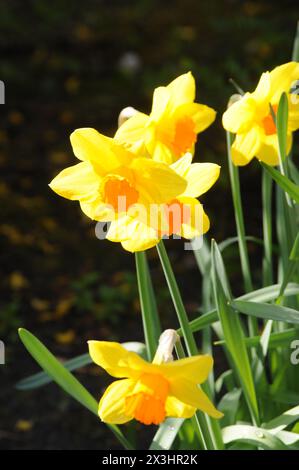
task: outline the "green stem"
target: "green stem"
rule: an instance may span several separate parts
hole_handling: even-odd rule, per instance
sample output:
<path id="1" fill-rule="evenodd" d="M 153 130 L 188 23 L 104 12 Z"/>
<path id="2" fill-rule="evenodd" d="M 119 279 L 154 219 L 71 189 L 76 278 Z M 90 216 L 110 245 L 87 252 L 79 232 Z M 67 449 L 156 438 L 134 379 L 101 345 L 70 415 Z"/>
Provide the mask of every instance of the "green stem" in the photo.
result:
<path id="1" fill-rule="evenodd" d="M 169 259 L 164 245 L 162 240 L 157 246 L 157 250 L 168 286 L 177 315 L 186 345 L 186 348 L 189 356 L 196 355 L 198 354 L 198 351 L 194 337 L 189 325 L 189 321 L 187 315 L 181 296 Z"/>
<path id="2" fill-rule="evenodd" d="M 153 291 L 145 252 L 136 252 L 135 255 L 137 278 L 140 300 L 144 333 L 148 360 L 151 361 L 154 357 L 156 351 L 161 330 L 156 305 L 154 298 Z"/>
<path id="3" fill-rule="evenodd" d="M 230 132 L 226 132 L 227 140 L 227 146 L 228 164 L 234 209 L 238 240 L 240 258 L 245 290 L 246 293 L 253 290 L 253 285 L 251 275 L 248 252 L 245 234 L 245 228 L 241 196 L 239 176 L 238 168 L 233 164 L 231 154 L 232 136 Z M 256 319 L 250 318 L 252 319 L 248 319 L 248 323 L 250 335 L 257 334 L 258 329 Z"/>
<path id="4" fill-rule="evenodd" d="M 198 354 L 197 346 L 192 332 L 190 327 L 188 318 L 181 296 L 168 256 L 162 240 L 157 246 L 157 250 L 172 299 L 180 325 L 188 354 L 190 356 Z M 204 447 L 209 450 L 218 449 L 217 442 L 217 437 L 213 434 L 213 430 L 211 424 L 211 418 L 202 412 L 197 412 L 195 416 L 195 421 L 197 425 L 199 434 L 202 438 Z"/>
<path id="5" fill-rule="evenodd" d="M 299 59 L 299 20 L 297 23 L 297 26 L 295 38 L 293 46 L 292 59 L 294 61 L 298 61 Z"/>
<path id="6" fill-rule="evenodd" d="M 263 169 L 262 178 L 262 192 L 263 214 L 263 227 L 264 249 L 263 272 L 263 282 L 264 286 L 271 285 L 273 284 L 273 268 L 272 255 L 273 257 L 272 248 L 272 195 L 273 183 L 272 179 L 265 169 Z"/>

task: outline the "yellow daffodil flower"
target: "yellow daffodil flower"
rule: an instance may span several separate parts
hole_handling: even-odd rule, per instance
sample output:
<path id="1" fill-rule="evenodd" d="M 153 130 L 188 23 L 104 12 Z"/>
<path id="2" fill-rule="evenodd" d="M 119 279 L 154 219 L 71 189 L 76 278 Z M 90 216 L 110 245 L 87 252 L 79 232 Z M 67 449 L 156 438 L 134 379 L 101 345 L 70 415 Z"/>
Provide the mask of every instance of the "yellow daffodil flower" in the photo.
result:
<path id="1" fill-rule="evenodd" d="M 163 162 L 170 164 L 178 159 L 187 152 L 192 152 L 197 139 L 197 134 L 203 131 L 214 121 L 216 113 L 212 108 L 198 103 L 194 103 L 195 97 L 195 80 L 190 72 L 178 77 L 167 86 L 159 87 L 154 91 L 152 108 L 150 116 L 139 112 L 122 124 L 114 137 L 134 152 L 145 154 L 146 151 L 154 160 Z"/>
<path id="2" fill-rule="evenodd" d="M 207 232 L 210 226 L 209 218 L 205 212 L 202 205 L 196 198 L 208 191 L 218 179 L 220 172 L 220 168 L 217 164 L 209 163 L 192 163 L 192 155 L 187 153 L 179 160 L 170 166 L 176 173 L 186 181 L 187 185 L 184 191 L 176 197 L 159 206 L 159 212 L 158 217 L 153 217 L 151 223 L 144 223 L 139 220 L 131 220 L 127 215 L 125 226 L 124 219 L 120 219 L 111 225 L 107 235 L 109 240 L 121 243 L 126 250 L 131 252 L 138 251 L 154 246 L 160 241 L 163 236 L 177 235 L 182 238 L 191 239 L 198 237 Z"/>
<path id="3" fill-rule="evenodd" d="M 246 93 L 237 101 L 229 107 L 223 116 L 223 125 L 226 130 L 237 135 L 232 146 L 232 159 L 235 165 L 241 166 L 247 164 L 255 157 L 264 162 L 270 165 L 277 165 L 279 161 L 277 132 L 270 106 L 272 107 L 272 112 L 277 113 L 278 106 L 280 98 L 283 92 L 287 93 L 289 105 L 289 116 L 287 132 L 287 153 L 289 153 L 292 143 L 292 132 L 299 128 L 299 109 L 298 96 L 294 94 L 289 94 L 291 88 L 299 78 L 299 63 L 295 62 L 290 62 L 275 68 L 270 72 L 263 73 L 257 86 L 253 93 Z"/>
<path id="4" fill-rule="evenodd" d="M 181 194 L 187 186 L 187 182 L 172 169 L 165 164 L 154 161 L 148 158 L 140 157 L 117 145 L 114 140 L 104 136 L 93 129 L 86 128 L 76 130 L 71 136 L 71 141 L 74 153 L 81 162 L 62 171 L 51 181 L 50 187 L 58 194 L 66 198 L 79 201 L 83 212 L 92 219 L 100 221 L 110 221 L 122 215 L 128 214 L 134 219 L 134 205 L 140 204 L 147 209 L 153 204 L 161 204 L 166 203 Z"/>
<path id="5" fill-rule="evenodd" d="M 119 343 L 100 341 L 89 341 L 89 351 L 92 359 L 96 364 L 105 369 L 108 374 L 120 380 L 114 381 L 106 390 L 100 401 L 98 412 L 102 421 L 112 424 L 122 424 L 135 419 L 146 425 L 154 424 L 159 425 L 167 416 L 179 418 L 191 418 L 198 409 L 215 418 L 220 418 L 224 416 L 214 406 L 207 396 L 198 386 L 206 380 L 213 364 L 213 358 L 207 355 L 195 356 L 163 364 L 158 362 L 149 363 L 135 353 L 127 351 Z"/>

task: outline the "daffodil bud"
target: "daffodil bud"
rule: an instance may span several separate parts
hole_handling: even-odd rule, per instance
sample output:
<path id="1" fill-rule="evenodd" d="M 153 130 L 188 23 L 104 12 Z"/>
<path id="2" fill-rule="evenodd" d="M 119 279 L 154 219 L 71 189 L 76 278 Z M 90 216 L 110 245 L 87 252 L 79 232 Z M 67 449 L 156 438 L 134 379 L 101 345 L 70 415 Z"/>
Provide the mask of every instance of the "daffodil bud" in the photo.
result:
<path id="1" fill-rule="evenodd" d="M 125 107 L 120 113 L 118 119 L 118 127 L 119 127 L 126 121 L 133 116 L 139 112 L 134 108 L 132 107 Z"/>
<path id="2" fill-rule="evenodd" d="M 179 336 L 175 330 L 171 329 L 166 329 L 161 335 L 159 339 L 159 345 L 155 355 L 154 361 L 153 362 L 158 364 L 165 363 L 173 361 L 173 350 L 176 343 L 179 339 Z"/>
<path id="3" fill-rule="evenodd" d="M 227 108 L 231 107 L 235 102 L 239 101 L 242 97 L 242 95 L 240 94 L 233 94 L 230 98 L 227 105 Z"/>

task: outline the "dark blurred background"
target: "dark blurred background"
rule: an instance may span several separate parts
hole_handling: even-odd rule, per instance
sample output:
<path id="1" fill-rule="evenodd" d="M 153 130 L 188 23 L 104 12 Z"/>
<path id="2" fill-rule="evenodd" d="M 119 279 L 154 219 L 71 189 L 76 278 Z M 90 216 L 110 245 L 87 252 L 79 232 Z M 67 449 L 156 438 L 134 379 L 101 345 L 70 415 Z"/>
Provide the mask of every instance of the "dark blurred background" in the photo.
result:
<path id="1" fill-rule="evenodd" d="M 17 327 L 23 326 L 31 330 L 62 360 L 86 352 L 88 338 L 123 341 L 142 340 L 140 313 L 134 268 L 134 256 L 123 251 L 119 245 L 97 240 L 94 233 L 95 224 L 81 213 L 78 204 L 58 197 L 48 187 L 48 183 L 62 168 L 76 163 L 69 142 L 69 134 L 77 127 L 94 127 L 112 137 L 116 129 L 118 113 L 124 107 L 130 105 L 149 113 L 153 89 L 172 80 L 181 73 L 192 70 L 197 82 L 197 100 L 218 110 L 217 122 L 199 137 L 196 158 L 222 164 L 221 179 L 203 200 L 211 221 L 210 235 L 220 241 L 236 233 L 226 167 L 225 135 L 221 125 L 221 117 L 230 95 L 235 92 L 228 80 L 231 76 L 245 89 L 253 90 L 262 71 L 290 60 L 299 8 L 297 0 L 280 2 L 259 1 L 135 0 L 70 2 L 65 0 L 31 0 L 25 1 L 8 0 L 0 2 L 0 78 L 6 85 L 6 104 L 0 106 L 1 227 L 1 285 L 0 338 L 6 343 L 6 366 L 0 366 L 0 449 L 59 449 L 118 448 L 113 435 L 91 415 L 53 385 L 31 392 L 14 391 L 15 382 L 39 369 L 18 340 Z M 183 251 L 181 242 L 167 243 L 190 317 L 194 316 L 201 303 L 200 293 L 201 281 L 192 253 Z M 241 171 L 247 231 L 249 235 L 261 236 L 259 164 L 253 163 Z M 154 248 L 149 253 L 162 321 L 165 327 L 176 327 L 176 321 Z M 106 378 L 97 367 L 85 367 L 76 375 L 98 398 L 101 394 Z M 225 259 L 236 293 L 241 291 L 238 254 L 234 248 L 227 251 Z M 259 248 L 250 244 L 250 253 L 257 286 L 260 280 Z"/>

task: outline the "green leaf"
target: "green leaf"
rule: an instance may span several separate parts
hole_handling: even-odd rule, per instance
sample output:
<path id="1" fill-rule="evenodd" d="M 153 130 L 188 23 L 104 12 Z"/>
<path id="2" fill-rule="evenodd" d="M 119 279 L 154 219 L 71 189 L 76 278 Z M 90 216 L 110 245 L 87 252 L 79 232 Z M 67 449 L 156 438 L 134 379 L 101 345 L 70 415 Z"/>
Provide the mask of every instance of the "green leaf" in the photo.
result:
<path id="1" fill-rule="evenodd" d="M 270 430 L 268 431 L 275 434 L 284 429 L 291 424 L 299 420 L 299 406 L 296 406 L 296 407 L 289 409 L 279 416 L 273 419 L 264 425 L 265 429 Z"/>
<path id="2" fill-rule="evenodd" d="M 267 302 L 275 299 L 279 296 L 280 290 L 280 284 L 277 284 L 270 286 L 250 292 L 235 299 L 236 300 L 245 300 L 261 302 Z M 217 310 L 213 310 L 204 314 L 190 322 L 190 327 L 193 332 L 198 331 L 214 323 L 215 322 L 219 321 Z M 287 287 L 284 292 L 285 297 L 294 295 L 299 294 L 299 284 L 293 283 L 289 283 Z M 181 330 L 179 329 L 177 334 L 181 334 Z"/>
<path id="3" fill-rule="evenodd" d="M 283 346 L 290 343 L 291 340 L 298 338 L 298 331 L 293 328 L 291 329 L 287 329 L 280 332 L 275 332 L 270 335 L 268 348 L 271 349 Z M 251 337 L 245 338 L 245 342 L 247 347 L 255 347 L 259 346 L 260 342 L 261 336 L 255 336 Z M 214 344 L 218 346 L 226 343 L 223 339 L 219 341 L 215 341 Z"/>
<path id="4" fill-rule="evenodd" d="M 254 423 L 258 423 L 259 417 L 256 395 L 248 353 L 246 348 L 244 335 L 239 316 L 234 314 L 227 302 L 231 300 L 230 293 L 230 289 L 224 266 L 220 252 L 214 239 L 212 242 L 212 274 L 214 290 L 214 295 L 219 317 L 222 327 L 227 349 L 236 373 L 238 377 L 244 393 Z"/>
<path id="5" fill-rule="evenodd" d="M 154 357 L 158 345 L 159 337 L 161 333 L 161 329 L 157 309 L 154 293 L 147 262 L 146 253 L 144 252 L 136 252 L 135 255 L 137 279 L 142 315 L 143 327 L 147 352 L 147 358 L 150 362 Z"/>
<path id="6" fill-rule="evenodd" d="M 252 290 L 252 283 L 249 259 L 247 245 L 245 239 L 245 228 L 241 194 L 240 186 L 239 173 L 239 169 L 233 164 L 232 159 L 231 153 L 232 139 L 232 135 L 230 132 L 226 132 L 227 142 L 227 152 L 229 172 L 232 194 L 234 209 L 237 232 L 238 237 L 239 249 L 240 258 L 244 284 L 246 293 Z M 254 325 L 251 326 L 254 328 Z"/>
<path id="7" fill-rule="evenodd" d="M 199 250 L 197 247 L 195 241 L 191 241 L 191 243 L 193 250 L 194 255 L 199 269 L 202 275 L 205 275 L 210 266 L 210 250 L 205 236 L 203 236 L 203 244 L 201 248 Z"/>
<path id="8" fill-rule="evenodd" d="M 225 249 L 234 244 L 239 242 L 239 238 L 237 237 L 231 237 L 229 238 L 228 238 L 218 244 L 218 247 L 222 254 Z M 245 236 L 245 240 L 256 244 L 259 245 L 263 246 L 263 240 L 259 238 L 252 236 Z"/>
<path id="9" fill-rule="evenodd" d="M 290 175 L 291 177 L 291 178 L 298 186 L 299 184 L 299 171 L 296 166 L 293 162 L 291 158 L 292 157 L 288 157 L 289 177 Z"/>
<path id="10" fill-rule="evenodd" d="M 288 100 L 287 96 L 285 92 L 283 92 L 280 99 L 277 112 L 276 121 L 278 140 L 279 147 L 279 151 L 281 162 L 285 162 L 284 161 L 286 157 L 287 139 L 288 117 Z"/>
<path id="11" fill-rule="evenodd" d="M 244 314 L 249 315 L 256 317 L 265 319 L 270 320 L 282 321 L 288 323 L 294 323 L 299 324 L 299 311 L 286 307 L 270 304 L 261 303 L 253 302 L 240 301 L 236 300 L 231 303 L 231 306 L 235 309 Z"/>
<path id="12" fill-rule="evenodd" d="M 262 210 L 263 224 L 263 243 L 264 247 L 263 268 L 263 284 L 267 286 L 268 285 L 273 284 L 273 244 L 272 227 L 273 223 L 272 218 L 272 203 L 273 181 L 268 173 L 263 168 L 262 173 L 262 200 L 263 206 Z"/>
<path id="13" fill-rule="evenodd" d="M 223 396 L 218 404 L 217 408 L 224 414 L 224 416 L 221 421 L 221 426 L 226 426 L 230 425 L 234 423 L 239 405 L 239 402 L 242 391 L 238 388 L 234 388 L 234 389 L 230 391 Z"/>
<path id="14" fill-rule="evenodd" d="M 293 432 L 283 431 L 280 432 L 275 435 L 287 446 L 288 446 L 288 450 L 299 450 L 299 446 L 298 448 L 299 442 L 299 435 Z"/>
<path id="15" fill-rule="evenodd" d="M 235 388 L 233 372 L 231 369 L 227 369 L 229 370 L 224 371 L 217 379 L 215 383 L 215 390 L 218 394 L 220 391 L 224 385 L 229 392 Z"/>
<path id="16" fill-rule="evenodd" d="M 34 389 L 52 382 L 52 378 L 45 372 L 40 372 L 23 379 L 16 384 L 16 388 L 19 390 L 27 390 Z M 87 352 L 86 354 L 81 355 L 71 359 L 63 363 L 64 368 L 70 371 L 78 369 L 82 367 L 91 363 L 92 361 L 90 356 Z"/>
<path id="17" fill-rule="evenodd" d="M 150 446 L 149 450 L 167 450 L 171 449 L 171 447 L 185 419 L 177 418 L 167 418 L 159 427 Z"/>
<path id="18" fill-rule="evenodd" d="M 187 351 L 190 356 L 198 354 L 198 348 L 191 330 L 187 314 L 181 295 L 173 270 L 164 245 L 162 239 L 159 244 L 156 246 L 159 257 L 172 300 L 179 322 Z M 215 438 L 213 428 L 208 426 L 208 422 L 210 421 L 210 417 L 207 415 L 198 411 L 195 415 L 196 422 L 198 431 L 205 448 L 210 449 L 214 449 L 214 445 L 217 441 L 217 435 Z M 217 422 L 215 426 L 219 426 Z"/>
<path id="19" fill-rule="evenodd" d="M 292 199 L 298 203 L 299 203 L 299 187 L 288 178 L 272 167 L 264 163 L 260 163 L 265 169 L 282 189 L 289 194 L 289 195 Z"/>
<path id="20" fill-rule="evenodd" d="M 45 372 L 40 372 L 23 379 L 16 384 L 16 389 L 21 390 L 27 390 L 34 389 L 52 382 L 52 378 Z M 87 354 L 80 355 L 76 357 L 64 362 L 63 365 L 67 370 L 71 371 L 76 370 L 89 364 L 93 362 L 88 352 Z M 145 346 L 143 343 L 135 342 L 126 342 L 121 345 L 128 350 L 136 353 L 145 359 Z"/>
<path id="21" fill-rule="evenodd" d="M 286 390 L 280 391 L 276 391 L 276 389 L 274 394 L 270 389 L 270 394 L 266 394 L 265 396 L 266 400 L 270 400 L 275 402 L 284 404 L 289 405 L 297 405 L 298 401 L 298 392 Z"/>
<path id="22" fill-rule="evenodd" d="M 252 444 L 257 446 L 266 450 L 288 450 L 288 448 L 278 437 L 274 436 L 268 431 L 262 428 L 257 427 L 248 425 L 234 425 L 223 428 L 223 439 L 225 444 L 228 444 L 232 442 L 242 442 L 246 444 Z"/>
<path id="23" fill-rule="evenodd" d="M 292 58 L 293 61 L 298 62 L 299 60 L 299 22 L 298 20 L 297 25 L 296 32 L 294 41 L 293 45 Z"/>
<path id="24" fill-rule="evenodd" d="M 274 284 L 274 285 L 253 291 L 249 293 L 236 298 L 236 300 L 242 300 L 260 302 L 268 302 L 274 300 L 278 297 L 280 290 L 280 284 Z M 299 294 L 299 283 L 289 283 L 286 288 L 284 294 L 285 297 Z"/>
<path id="25" fill-rule="evenodd" d="M 299 259 L 299 232 L 296 237 L 288 260 L 285 260 L 285 268 L 283 274 L 283 278 L 278 298 L 276 302 L 276 303 L 280 304 L 282 300 L 285 289 L 289 281 L 292 277 L 295 271 L 297 266 L 297 262 Z"/>
<path id="26" fill-rule="evenodd" d="M 299 233 L 298 233 L 294 242 L 290 255 L 289 259 L 292 261 L 299 261 Z"/>
<path id="27" fill-rule="evenodd" d="M 93 413 L 97 416 L 98 403 L 70 372 L 66 370 L 63 366 L 37 338 L 27 330 L 20 328 L 19 331 L 19 335 L 22 342 L 33 357 L 46 372 L 60 387 Z"/>
<path id="28" fill-rule="evenodd" d="M 55 382 L 66 392 L 90 411 L 97 416 L 98 414 L 98 403 L 86 389 L 82 385 L 54 356 L 35 336 L 26 329 L 20 328 L 19 331 L 19 335 L 21 340 L 28 351 L 36 361 Z M 109 425 L 109 427 L 125 448 L 129 449 L 133 448 L 116 425 Z"/>

